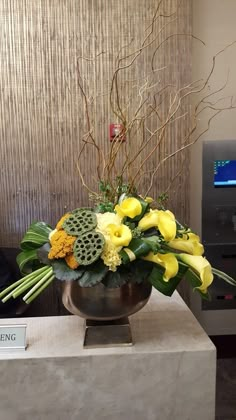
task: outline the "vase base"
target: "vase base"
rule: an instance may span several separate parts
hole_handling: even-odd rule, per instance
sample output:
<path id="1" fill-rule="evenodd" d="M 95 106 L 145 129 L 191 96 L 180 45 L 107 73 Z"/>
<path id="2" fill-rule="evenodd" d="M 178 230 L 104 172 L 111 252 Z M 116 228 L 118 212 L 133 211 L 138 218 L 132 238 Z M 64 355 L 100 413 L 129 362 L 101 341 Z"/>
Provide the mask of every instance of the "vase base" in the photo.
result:
<path id="1" fill-rule="evenodd" d="M 86 349 L 91 348 L 110 347 L 131 346 L 133 345 L 131 331 L 128 316 L 117 320 L 103 321 L 89 320 L 88 318 L 85 322 L 85 331 L 84 342 L 83 347 Z"/>

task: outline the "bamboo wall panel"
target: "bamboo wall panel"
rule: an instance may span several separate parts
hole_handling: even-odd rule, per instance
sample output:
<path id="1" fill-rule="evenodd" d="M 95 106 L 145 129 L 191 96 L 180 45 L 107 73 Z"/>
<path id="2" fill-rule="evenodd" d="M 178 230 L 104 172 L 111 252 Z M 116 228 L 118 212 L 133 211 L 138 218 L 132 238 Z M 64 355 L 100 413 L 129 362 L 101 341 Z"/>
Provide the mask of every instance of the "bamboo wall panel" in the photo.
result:
<path id="1" fill-rule="evenodd" d="M 108 98 L 109 83 L 114 67 L 114 61 L 121 46 L 128 45 L 132 42 L 138 47 L 145 34 L 145 28 L 149 26 L 157 4 L 155 0 L 0 0 L 0 84 L 1 88 L 0 105 L 1 120 L 0 124 L 1 188 L 0 212 L 1 216 L 0 233 L 0 246 L 17 246 L 24 232 L 33 220 L 43 220 L 53 225 L 66 210 L 88 204 L 87 192 L 82 188 L 76 165 L 83 134 L 87 129 L 82 99 L 78 84 L 77 59 L 82 56 L 80 70 L 83 80 L 83 85 L 89 95 L 94 129 L 101 146 L 107 153 L 110 146 L 108 131 L 108 123 L 116 121 L 110 110 Z M 185 38 L 177 37 L 170 40 L 159 54 L 156 65 L 168 67 L 163 77 L 166 83 L 171 82 L 187 85 L 191 78 L 191 41 Z M 172 184 L 170 206 L 184 222 L 188 222 L 188 179 L 187 162 L 178 182 Z M 170 160 L 156 178 L 150 195 L 162 192 L 180 168 L 187 155 Z M 148 50 L 138 62 L 136 66 L 121 76 L 124 98 L 129 96 L 129 80 L 143 77 L 150 59 Z M 183 0 L 179 7 L 179 18 L 173 22 L 176 32 L 191 33 L 191 1 Z M 86 148 L 83 158 L 82 171 L 88 183 L 96 189 L 96 169 L 94 149 Z M 169 139 L 163 150 L 159 150 L 163 157 L 171 145 L 180 146 L 186 129 L 187 120 L 181 120 L 169 134 Z M 177 0 L 163 0 L 166 10 L 170 10 L 177 5 Z M 145 174 L 141 180 L 140 191 L 149 185 L 149 175 Z M 92 63 L 88 60 L 103 50 L 104 54 Z M 140 144 L 137 137 L 137 142 L 133 147 L 138 150 Z M 129 110 L 136 104 L 130 103 Z M 158 159 L 159 155 L 155 154 L 154 159 Z"/>

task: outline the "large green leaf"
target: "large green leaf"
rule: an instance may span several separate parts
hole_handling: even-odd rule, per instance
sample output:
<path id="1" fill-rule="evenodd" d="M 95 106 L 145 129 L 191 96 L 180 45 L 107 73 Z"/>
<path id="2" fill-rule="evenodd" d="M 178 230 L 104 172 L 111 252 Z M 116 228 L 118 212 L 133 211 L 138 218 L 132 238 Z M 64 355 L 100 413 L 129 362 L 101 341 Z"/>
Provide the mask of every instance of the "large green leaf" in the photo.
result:
<path id="1" fill-rule="evenodd" d="M 156 264 L 155 263 L 152 271 L 148 279 L 155 288 L 163 294 L 169 296 L 171 296 L 186 273 L 188 269 L 188 267 L 187 266 L 183 264 L 179 264 L 179 270 L 176 276 L 172 278 L 167 282 L 163 280 L 164 268 Z"/>
<path id="2" fill-rule="evenodd" d="M 231 285 L 236 286 L 236 280 L 227 274 L 217 269 L 212 267 L 212 270 L 213 274 L 214 274 L 225 281 Z"/>
<path id="3" fill-rule="evenodd" d="M 147 238 L 143 237 L 142 240 L 143 241 L 150 246 L 151 251 L 155 254 L 161 249 L 161 245 L 159 236 L 155 235 Z"/>
<path id="4" fill-rule="evenodd" d="M 128 251 L 126 251 L 127 249 L 131 251 L 135 256 L 137 258 L 139 258 L 146 255 L 150 252 L 151 248 L 151 246 L 147 243 L 142 240 L 144 239 L 135 238 L 133 239 L 132 239 L 127 248 L 123 248 L 120 252 L 120 254 L 123 264 L 129 263 L 130 261 L 130 256 Z"/>
<path id="5" fill-rule="evenodd" d="M 197 288 L 202 285 L 202 282 L 200 278 L 197 273 L 193 271 L 190 267 L 186 266 L 188 267 L 188 269 L 185 274 L 185 278 L 190 284 L 194 291 L 196 291 L 200 294 L 203 299 L 208 300 L 210 299 L 210 296 L 208 292 L 207 293 L 203 293 L 202 291 Z M 184 264 L 182 263 L 181 263 L 182 265 Z M 180 262 L 179 263 L 180 265 Z"/>
<path id="6" fill-rule="evenodd" d="M 60 259 L 56 260 L 52 260 L 51 263 L 55 277 L 59 280 L 63 281 L 66 280 L 76 280 L 80 278 L 84 273 L 84 268 L 79 268 L 75 270 L 71 269 L 66 263 L 64 259 Z"/>
<path id="7" fill-rule="evenodd" d="M 47 265 L 51 265 L 52 262 L 53 261 L 48 258 L 48 254 L 50 251 L 51 247 L 49 243 L 48 242 L 36 250 L 37 256 L 40 262 L 45 264 Z"/>
<path id="8" fill-rule="evenodd" d="M 47 224 L 43 222 L 33 222 L 25 234 L 21 242 L 20 246 L 23 251 L 25 251 L 39 248 L 40 247 L 48 241 L 48 239 L 49 235 L 52 230 L 52 228 Z"/>
<path id="9" fill-rule="evenodd" d="M 147 280 L 153 268 L 153 263 L 148 261 L 140 260 L 136 260 L 129 264 L 129 273 L 130 278 L 129 281 L 133 283 L 141 283 L 146 280 Z"/>
<path id="10" fill-rule="evenodd" d="M 37 252 L 36 248 L 35 250 L 22 251 L 22 252 L 17 255 L 16 260 L 20 270 L 23 275 L 27 274 L 32 271 L 40 267 L 41 265 L 38 259 Z"/>
<path id="11" fill-rule="evenodd" d="M 127 272 L 123 272 L 117 271 L 115 272 L 109 271 L 106 275 L 102 282 L 106 288 L 116 288 L 120 287 L 125 284 L 129 281 L 128 273 Z"/>
<path id="12" fill-rule="evenodd" d="M 108 267 L 103 264 L 102 260 L 99 260 L 89 266 L 86 266 L 86 270 L 84 272 L 82 276 L 78 281 L 78 282 L 81 287 L 91 287 L 99 283 L 103 280 L 106 275 L 108 271 Z"/>

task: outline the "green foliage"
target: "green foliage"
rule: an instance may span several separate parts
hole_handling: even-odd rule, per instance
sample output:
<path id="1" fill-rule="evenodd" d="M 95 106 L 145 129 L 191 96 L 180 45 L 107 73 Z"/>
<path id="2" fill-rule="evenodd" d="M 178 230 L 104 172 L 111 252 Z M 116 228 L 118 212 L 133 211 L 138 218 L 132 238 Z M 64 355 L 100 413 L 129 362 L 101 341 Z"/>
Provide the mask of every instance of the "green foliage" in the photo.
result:
<path id="1" fill-rule="evenodd" d="M 142 231 L 137 227 L 131 230 L 132 236 L 133 239 L 138 238 L 138 239 L 142 237 L 143 235 Z"/>
<path id="2" fill-rule="evenodd" d="M 51 247 L 49 243 L 47 243 L 43 245 L 43 246 L 36 250 L 37 257 L 40 262 L 46 265 L 51 265 L 51 261 L 53 260 L 49 260 L 48 255 L 48 254 L 50 251 Z"/>
<path id="3" fill-rule="evenodd" d="M 98 204 L 95 208 L 95 212 L 97 213 L 114 212 L 114 206 L 112 202 L 105 202 L 107 203 L 102 203 Z"/>
<path id="4" fill-rule="evenodd" d="M 143 239 L 135 238 L 133 239 L 132 239 L 127 248 L 134 254 L 136 258 L 139 258 L 146 255 L 150 252 L 151 248 L 149 244 L 144 242 Z M 122 249 L 120 252 L 121 260 L 122 258 L 122 263 L 125 264 L 130 262 L 129 256 L 125 249 Z"/>
<path id="5" fill-rule="evenodd" d="M 52 229 L 49 225 L 43 222 L 33 222 L 30 226 L 23 238 L 20 244 L 21 250 L 26 251 L 39 248 L 40 247 L 47 242 L 48 242 L 48 238 L 50 233 Z"/>
<path id="6" fill-rule="evenodd" d="M 90 287 L 94 286 L 102 281 L 106 275 L 108 271 L 108 267 L 103 264 L 102 260 L 98 260 L 96 263 L 92 264 L 85 269 L 81 277 L 79 278 L 78 282 L 81 287 Z"/>
<path id="7" fill-rule="evenodd" d="M 236 280 L 234 279 L 230 276 L 223 272 L 215 268 L 212 268 L 212 273 L 225 281 L 229 284 L 233 286 L 236 286 Z"/>
<path id="8" fill-rule="evenodd" d="M 158 236 L 150 236 L 147 238 L 142 238 L 143 241 L 148 245 L 149 245 L 151 251 L 155 254 L 159 252 L 161 248 L 161 242 Z"/>
<path id="9" fill-rule="evenodd" d="M 105 180 L 101 180 L 99 183 L 99 190 L 105 195 L 112 190 L 110 183 L 106 182 Z"/>
<path id="10" fill-rule="evenodd" d="M 115 272 L 109 271 L 106 275 L 102 282 L 106 288 L 116 288 L 120 287 L 128 282 L 128 272 L 127 274 L 126 270 L 122 270 L 122 273 L 120 269 Z"/>
<path id="11" fill-rule="evenodd" d="M 136 260 L 129 264 L 128 269 L 130 274 L 129 279 L 130 282 L 135 283 L 141 283 L 144 281 L 146 281 L 149 277 L 153 268 L 153 263 L 148 261 L 142 260 Z"/>
<path id="12" fill-rule="evenodd" d="M 188 269 L 187 269 L 185 274 L 185 278 L 190 284 L 194 291 L 196 291 L 200 294 L 203 299 L 207 300 L 211 299 L 210 298 L 209 292 L 205 293 L 198 289 L 202 284 L 201 280 L 198 275 L 197 273 L 196 273 L 190 268 L 186 265 L 182 263 L 181 264 L 179 260 L 179 264 L 185 265 Z"/>
<path id="13" fill-rule="evenodd" d="M 84 273 L 85 269 L 83 268 L 79 268 L 75 270 L 71 269 L 66 263 L 64 259 L 60 259 L 56 260 L 52 260 L 51 263 L 55 277 L 59 280 L 63 281 L 66 280 L 78 280 Z"/>
<path id="14" fill-rule="evenodd" d="M 141 283 L 144 281 L 146 281 L 153 267 L 153 263 L 148 262 L 146 261 L 136 260 L 131 263 L 124 265 L 119 266 L 116 272 L 109 271 L 105 277 L 102 282 L 106 287 L 111 288 L 116 288 L 121 286 L 127 283 Z"/>
<path id="15" fill-rule="evenodd" d="M 166 206 L 168 199 L 169 198 L 167 193 L 163 193 L 159 195 L 157 199 L 158 206 L 164 209 L 166 208 Z"/>
<path id="16" fill-rule="evenodd" d="M 167 296 L 171 296 L 182 279 L 185 275 L 188 269 L 188 267 L 187 266 L 183 264 L 179 264 L 179 270 L 176 276 L 172 278 L 167 282 L 163 280 L 164 268 L 155 264 L 151 273 L 148 279 L 155 288 L 163 294 Z"/>
<path id="17" fill-rule="evenodd" d="M 38 268 L 42 265 L 40 263 L 38 260 L 37 249 L 32 249 L 34 250 L 23 251 L 17 255 L 16 261 L 22 274 L 25 275 Z"/>

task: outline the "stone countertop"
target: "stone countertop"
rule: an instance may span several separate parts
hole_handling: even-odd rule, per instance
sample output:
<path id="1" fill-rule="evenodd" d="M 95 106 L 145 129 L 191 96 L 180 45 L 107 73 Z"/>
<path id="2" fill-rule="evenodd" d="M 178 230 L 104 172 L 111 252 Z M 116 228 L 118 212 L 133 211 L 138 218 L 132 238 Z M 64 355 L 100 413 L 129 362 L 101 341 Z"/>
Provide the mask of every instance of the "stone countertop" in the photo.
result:
<path id="1" fill-rule="evenodd" d="M 63 316 L 31 318 L 3 319 L 0 321 L 1 325 L 10 324 L 27 324 L 27 342 L 28 346 L 26 351 L 22 350 L 0 351 L 0 360 L 19 359 L 29 359 L 71 357 L 85 357 L 87 356 L 120 354 L 135 355 L 147 353 L 173 353 L 210 351 L 215 352 L 215 347 L 201 327 L 196 319 L 177 292 L 174 293 L 172 297 L 165 297 L 154 289 L 147 305 L 139 312 L 129 317 L 133 337 L 134 345 L 130 347 L 121 347 L 90 349 L 83 349 L 84 321 L 82 318 L 75 316 Z"/>
<path id="2" fill-rule="evenodd" d="M 83 319 L 76 316 L 66 316 L 12 319 L 3 319 L 2 324 L 26 323 L 28 347 L 26 351 L 0 352 L 0 419 L 8 420 L 140 420 L 215 420 L 215 397 L 216 355 L 215 348 L 177 292 L 170 299 L 153 290 L 150 301 L 142 310 L 130 317 L 134 345 L 130 347 L 83 349 Z"/>

